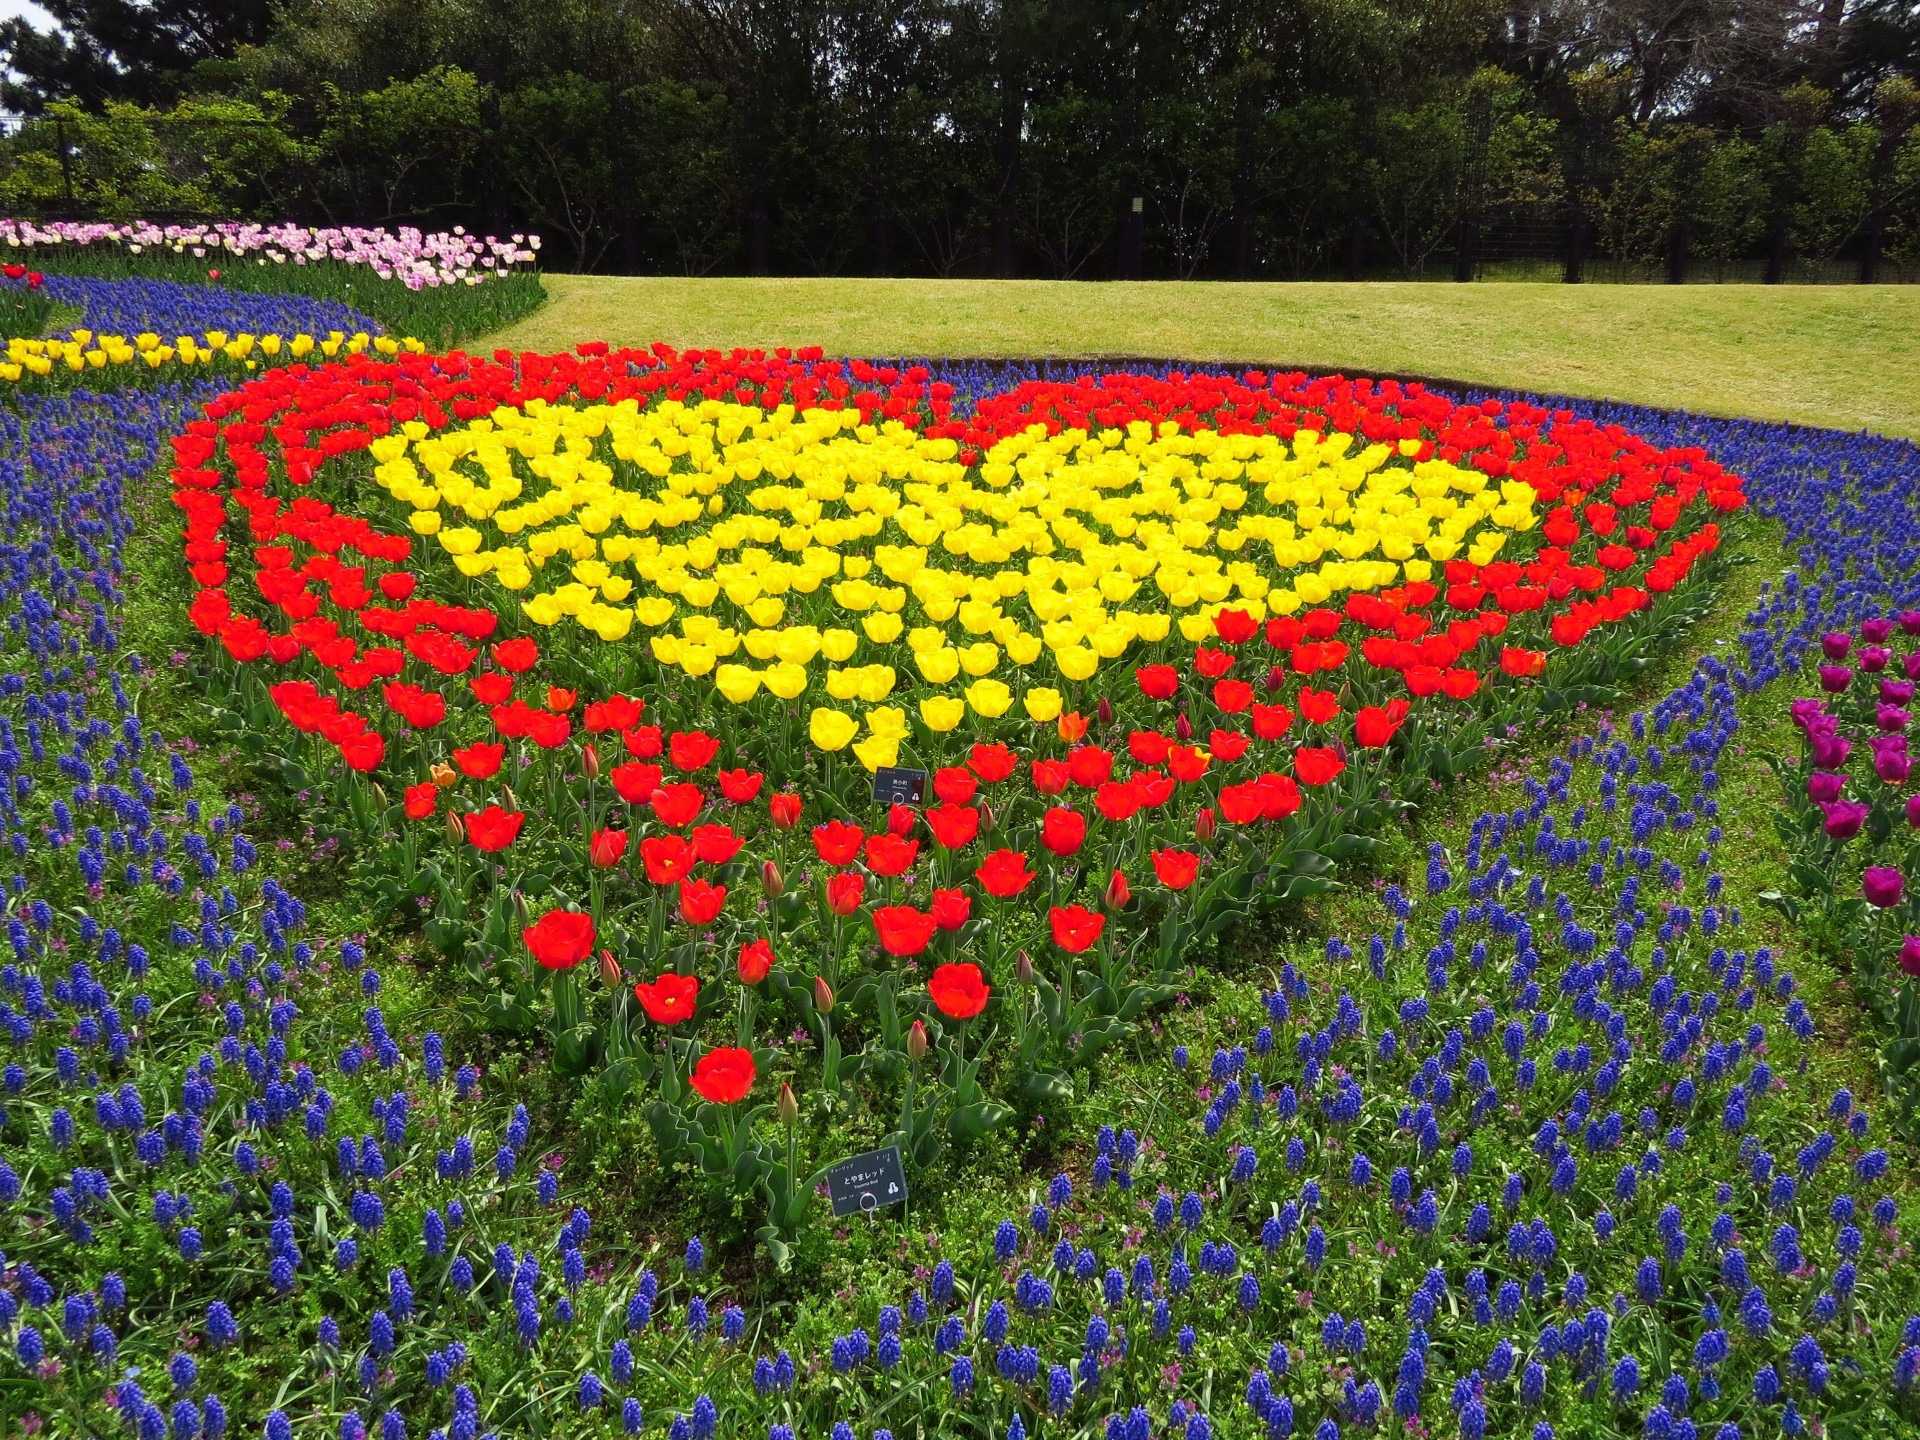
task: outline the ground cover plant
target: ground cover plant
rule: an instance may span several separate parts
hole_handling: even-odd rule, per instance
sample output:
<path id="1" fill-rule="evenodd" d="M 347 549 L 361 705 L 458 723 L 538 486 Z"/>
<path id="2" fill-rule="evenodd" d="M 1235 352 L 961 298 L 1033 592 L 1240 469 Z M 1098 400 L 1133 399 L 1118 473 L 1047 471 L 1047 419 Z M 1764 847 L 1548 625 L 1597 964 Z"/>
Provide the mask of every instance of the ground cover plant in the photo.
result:
<path id="1" fill-rule="evenodd" d="M 1089 377 L 1020 387 L 981 367 L 843 365 L 815 356 L 436 356 L 261 356 L 258 379 L 202 379 L 175 354 L 136 389 L 15 389 L 5 420 L 8 837 L 5 1124 L 0 1131 L 0 1413 L 25 1433 L 175 1435 L 1013 1435 L 1849 1435 L 1911 1423 L 1920 1332 L 1907 1230 L 1914 1176 L 1877 1089 L 1834 1054 L 1847 1032 L 1815 934 L 1777 928 L 1736 854 L 1758 821 L 1742 732 L 1785 704 L 1819 638 L 1917 605 L 1911 445 L 1545 399 L 1465 396 L 1274 375 Z M 911 1169 L 912 1211 L 835 1229 L 809 1183 L 839 1143 L 914 1137 L 925 1114 L 944 1138 Z M 1783 539 L 1794 572 L 1762 589 L 1724 654 L 1704 654 L 1620 719 L 1598 709 L 1710 619 L 1709 602 Z M 1088 571 L 965 608 L 1028 513 Z M 1143 549 L 1165 523 L 1167 584 L 1136 600 L 1084 533 L 1130 520 Z M 355 854 L 350 866 L 309 858 L 236 782 L 277 786 Z M 901 760 L 931 771 L 922 807 L 876 803 L 869 768 Z M 1212 916 L 1282 904 L 1281 927 L 1195 944 Z M 600 521 L 600 470 L 628 476 L 654 512 Z M 1344 900 L 1323 882 L 1360 879 L 1410 833 L 1432 848 Z M 608 542 L 653 529 L 687 550 L 643 568 Z M 1427 818 L 1441 783 L 1486 803 L 1456 825 Z M 361 933 L 381 875 L 407 917 Z M 346 874 L 363 887 L 309 907 L 294 894 Z M 722 578 L 725 537 L 768 550 Z M 832 548 L 840 565 L 804 589 L 809 550 Z M 129 623 L 180 650 L 129 655 Z M 148 556 L 191 584 L 142 584 Z M 999 647 L 978 675 L 958 652 Z"/>

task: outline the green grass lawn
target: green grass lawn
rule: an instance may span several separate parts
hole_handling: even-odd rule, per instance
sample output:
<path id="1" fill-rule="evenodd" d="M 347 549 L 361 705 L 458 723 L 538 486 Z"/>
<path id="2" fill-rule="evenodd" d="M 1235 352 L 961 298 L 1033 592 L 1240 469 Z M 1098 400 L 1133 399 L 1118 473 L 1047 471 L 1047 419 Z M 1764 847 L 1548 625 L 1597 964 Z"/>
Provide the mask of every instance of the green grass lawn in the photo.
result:
<path id="1" fill-rule="evenodd" d="M 826 279 L 687 279 L 548 275 L 549 304 L 490 339 L 515 348 L 553 350 L 585 340 L 726 347 L 819 344 L 832 354 L 974 357 L 1148 357 L 1415 375 L 1920 437 L 1920 287 L 1450 285 L 1437 283 L 1105 283 Z"/>

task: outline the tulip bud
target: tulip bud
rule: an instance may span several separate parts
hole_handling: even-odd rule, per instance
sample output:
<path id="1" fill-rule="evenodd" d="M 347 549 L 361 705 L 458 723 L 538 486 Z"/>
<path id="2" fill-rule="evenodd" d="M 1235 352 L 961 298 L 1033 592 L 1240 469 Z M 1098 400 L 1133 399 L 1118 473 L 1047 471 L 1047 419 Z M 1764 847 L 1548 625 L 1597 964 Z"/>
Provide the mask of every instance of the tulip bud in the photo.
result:
<path id="1" fill-rule="evenodd" d="M 796 1097 L 789 1082 L 783 1082 L 776 1104 L 778 1120 L 788 1127 L 795 1126 L 799 1117 L 799 1109 Z"/>
<path id="2" fill-rule="evenodd" d="M 1193 733 L 1193 725 L 1183 711 L 1176 718 L 1175 727 L 1178 740 L 1184 744 L 1191 740 Z"/>
<path id="3" fill-rule="evenodd" d="M 1288 676 L 1285 667 L 1277 664 L 1270 668 L 1266 681 L 1266 688 L 1269 693 L 1276 693 L 1284 688 Z"/>
<path id="4" fill-rule="evenodd" d="M 923 1022 L 915 1018 L 910 1027 L 906 1041 L 907 1054 L 912 1061 L 923 1059 L 929 1047 L 928 1035 Z"/>
<path id="5" fill-rule="evenodd" d="M 521 809 L 510 786 L 502 785 L 501 807 L 508 811 L 515 811 Z"/>
<path id="6" fill-rule="evenodd" d="M 525 894 L 516 890 L 513 899 L 513 906 L 515 914 L 515 929 L 523 931 L 531 925 L 530 909 Z"/>
<path id="7" fill-rule="evenodd" d="M 1124 874 L 1116 868 L 1112 874 L 1104 895 L 1103 901 L 1107 909 L 1117 911 L 1125 908 L 1131 898 L 1131 890 Z"/>
<path id="8" fill-rule="evenodd" d="M 1214 810 L 1210 807 L 1202 807 L 1195 816 L 1195 834 L 1197 839 L 1203 842 L 1212 841 L 1216 832 L 1216 819 Z"/>
<path id="9" fill-rule="evenodd" d="M 1099 723 L 1104 727 L 1113 725 L 1114 719 L 1114 708 L 1110 697 L 1103 694 L 1098 701 L 1097 712 Z"/>
<path id="10" fill-rule="evenodd" d="M 1021 949 L 1018 953 L 1015 970 L 1016 981 L 1021 984 L 1032 984 L 1035 980 L 1035 974 L 1033 965 L 1027 950 Z"/>
<path id="11" fill-rule="evenodd" d="M 582 761 L 583 771 L 588 779 L 597 779 L 600 773 L 601 766 L 596 747 L 590 743 L 583 746 Z"/>
<path id="12" fill-rule="evenodd" d="M 604 949 L 600 952 L 599 962 L 602 981 L 611 989 L 618 990 L 623 984 L 622 968 L 610 950 Z"/>
<path id="13" fill-rule="evenodd" d="M 388 806 L 388 798 L 382 785 L 376 781 L 371 786 L 378 806 L 383 810 Z"/>
<path id="14" fill-rule="evenodd" d="M 835 1003 L 834 993 L 824 978 L 816 975 L 814 989 L 814 1004 L 816 1009 L 823 1014 L 831 1014 Z"/>
<path id="15" fill-rule="evenodd" d="M 447 831 L 450 841 L 457 846 L 464 842 L 466 836 L 464 826 L 460 816 L 451 810 L 447 815 L 446 824 Z"/>
<path id="16" fill-rule="evenodd" d="M 785 891 L 784 878 L 777 864 L 771 860 L 765 860 L 762 866 L 762 884 L 763 892 L 770 900 L 779 896 Z"/>

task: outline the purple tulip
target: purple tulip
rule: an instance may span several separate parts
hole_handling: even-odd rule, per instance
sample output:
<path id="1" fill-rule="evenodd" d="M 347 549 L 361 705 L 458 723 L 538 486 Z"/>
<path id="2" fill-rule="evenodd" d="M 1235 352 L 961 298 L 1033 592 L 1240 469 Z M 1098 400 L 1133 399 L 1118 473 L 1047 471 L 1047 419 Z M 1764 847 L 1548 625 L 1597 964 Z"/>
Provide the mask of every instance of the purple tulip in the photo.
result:
<path id="1" fill-rule="evenodd" d="M 1827 714 L 1824 701 L 1804 697 L 1795 699 L 1790 703 L 1789 714 L 1793 723 L 1805 733 L 1811 734 L 1820 727 L 1819 721 L 1832 719 Z"/>
<path id="2" fill-rule="evenodd" d="M 1872 644 L 1878 645 L 1884 643 L 1891 635 L 1894 621 L 1883 617 L 1877 617 L 1863 622 L 1860 628 L 1863 639 Z"/>
<path id="3" fill-rule="evenodd" d="M 1917 792 L 1909 798 L 1906 805 L 1906 816 L 1907 822 L 1912 829 L 1920 830 L 1920 792 Z"/>
<path id="4" fill-rule="evenodd" d="M 1823 635 L 1820 643 L 1823 654 L 1828 660 L 1838 662 L 1846 659 L 1851 649 L 1852 638 L 1847 632 L 1831 631 Z"/>
<path id="5" fill-rule="evenodd" d="M 1831 694 L 1838 694 L 1847 691 L 1853 677 L 1852 668 L 1842 665 L 1824 665 L 1819 667 L 1820 682 L 1823 690 Z"/>
<path id="6" fill-rule="evenodd" d="M 1900 706 L 1881 703 L 1876 710 L 1876 727 L 1884 733 L 1904 732 L 1910 722 L 1910 713 Z"/>
<path id="7" fill-rule="evenodd" d="M 1859 667 L 1865 672 L 1876 673 L 1884 670 L 1892 657 L 1891 651 L 1881 646 L 1867 646 L 1862 649 L 1858 658 Z"/>
<path id="8" fill-rule="evenodd" d="M 1903 669 L 1907 679 L 1911 681 L 1920 682 L 1920 651 L 1914 651 L 1903 658 Z"/>
<path id="9" fill-rule="evenodd" d="M 1920 936 L 1905 936 L 1899 955 L 1898 963 L 1901 970 L 1910 976 L 1920 979 Z"/>
<path id="10" fill-rule="evenodd" d="M 1830 838 L 1841 840 L 1851 839 L 1858 834 L 1870 813 L 1870 807 L 1864 803 L 1841 801 L 1820 806 L 1824 814 L 1824 831 Z"/>
<path id="11" fill-rule="evenodd" d="M 1872 866 L 1866 868 L 1862 877 L 1862 893 L 1868 904 L 1881 909 L 1889 908 L 1899 903 L 1904 893 L 1904 879 L 1901 870 L 1888 866 Z"/>
<path id="12" fill-rule="evenodd" d="M 1815 771 L 1809 778 L 1807 787 L 1808 799 L 1814 803 L 1823 805 L 1839 800 L 1844 788 L 1846 776 L 1826 771 Z"/>
<path id="13" fill-rule="evenodd" d="M 1913 681 L 1883 677 L 1879 682 L 1879 698 L 1884 703 L 1904 706 L 1911 702 L 1915 693 L 1915 686 Z"/>
<path id="14" fill-rule="evenodd" d="M 1910 636 L 1920 635 L 1920 610 L 1909 610 L 1901 612 L 1897 619 L 1902 632 Z"/>
<path id="15" fill-rule="evenodd" d="M 1851 751 L 1851 744 L 1845 737 L 1826 733 L 1820 733 L 1809 736 L 1811 752 L 1815 766 L 1822 769 L 1837 770 L 1845 766 Z"/>
<path id="16" fill-rule="evenodd" d="M 1877 776 L 1887 784 L 1904 784 L 1912 771 L 1912 761 L 1910 756 L 1903 752 L 1887 750 L 1876 752 L 1873 767 Z"/>

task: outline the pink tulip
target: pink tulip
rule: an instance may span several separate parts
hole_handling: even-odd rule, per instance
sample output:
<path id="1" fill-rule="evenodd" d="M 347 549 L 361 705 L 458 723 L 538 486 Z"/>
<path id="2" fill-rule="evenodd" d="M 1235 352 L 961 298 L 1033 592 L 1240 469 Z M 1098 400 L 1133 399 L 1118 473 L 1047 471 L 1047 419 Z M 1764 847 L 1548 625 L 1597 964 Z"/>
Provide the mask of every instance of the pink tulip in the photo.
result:
<path id="1" fill-rule="evenodd" d="M 1899 904 L 1904 892 L 1904 880 L 1900 869 L 1888 866 L 1872 866 L 1865 869 L 1862 878 L 1862 893 L 1868 904 L 1877 908 L 1884 909 Z"/>

